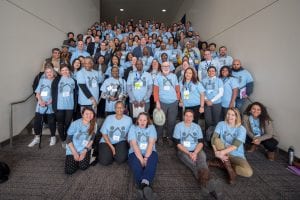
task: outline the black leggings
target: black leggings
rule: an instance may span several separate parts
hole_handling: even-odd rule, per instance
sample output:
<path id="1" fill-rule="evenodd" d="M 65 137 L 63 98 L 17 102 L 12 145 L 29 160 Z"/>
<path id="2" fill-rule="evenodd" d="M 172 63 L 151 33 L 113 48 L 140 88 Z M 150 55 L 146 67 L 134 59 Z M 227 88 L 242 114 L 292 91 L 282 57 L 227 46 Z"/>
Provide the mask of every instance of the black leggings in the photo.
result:
<path id="1" fill-rule="evenodd" d="M 273 152 L 277 149 L 278 141 L 276 139 L 272 138 L 265 140 L 260 143 L 268 150 L 268 151 Z M 246 143 L 250 144 L 252 143 L 252 139 L 248 136 L 247 135 L 246 142 Z"/>
<path id="2" fill-rule="evenodd" d="M 115 148 L 116 155 L 115 153 L 114 157 L 110 148 L 107 143 L 99 143 L 99 156 L 98 154 L 99 163 L 106 166 L 112 164 L 114 160 L 119 164 L 124 163 L 128 158 L 128 145 L 127 141 L 122 141 L 113 145 Z"/>
<path id="3" fill-rule="evenodd" d="M 90 159 L 90 151 L 88 151 L 85 158 L 83 160 L 79 161 L 75 161 L 73 155 L 67 155 L 65 161 L 65 173 L 68 174 L 73 174 L 78 169 L 85 170 L 89 167 Z"/>
<path id="4" fill-rule="evenodd" d="M 42 134 L 43 124 L 43 119 L 46 118 L 47 118 L 47 122 L 51 133 L 51 136 L 55 136 L 56 128 L 55 115 L 54 113 L 50 114 L 41 114 L 37 112 L 35 113 L 34 126 L 34 131 L 36 135 L 40 135 Z"/>
<path id="5" fill-rule="evenodd" d="M 69 127 L 72 120 L 73 114 L 73 110 L 57 110 L 56 115 L 57 124 L 58 132 L 60 136 L 61 141 L 65 141 L 67 136 L 67 131 Z"/>

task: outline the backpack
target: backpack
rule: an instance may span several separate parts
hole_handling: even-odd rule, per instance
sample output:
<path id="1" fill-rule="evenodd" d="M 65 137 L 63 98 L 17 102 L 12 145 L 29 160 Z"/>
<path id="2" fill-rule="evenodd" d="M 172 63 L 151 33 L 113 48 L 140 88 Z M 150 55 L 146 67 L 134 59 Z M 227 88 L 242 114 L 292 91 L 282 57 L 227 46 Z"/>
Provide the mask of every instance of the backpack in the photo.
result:
<path id="1" fill-rule="evenodd" d="M 3 162 L 0 161 L 0 183 L 2 183 L 8 180 L 8 177 L 10 173 L 10 170 L 7 164 Z"/>

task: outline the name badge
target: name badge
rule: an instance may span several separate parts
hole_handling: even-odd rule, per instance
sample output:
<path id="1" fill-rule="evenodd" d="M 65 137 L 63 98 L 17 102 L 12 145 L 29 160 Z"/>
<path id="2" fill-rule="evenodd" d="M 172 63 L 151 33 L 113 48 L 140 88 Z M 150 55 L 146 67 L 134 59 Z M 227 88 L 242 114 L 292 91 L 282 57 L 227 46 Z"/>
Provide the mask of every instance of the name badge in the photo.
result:
<path id="1" fill-rule="evenodd" d="M 117 92 L 117 88 L 112 88 L 111 91 L 113 92 Z"/>
<path id="2" fill-rule="evenodd" d="M 170 86 L 169 85 L 165 85 L 163 89 L 167 91 L 171 90 L 170 89 Z"/>
<path id="3" fill-rule="evenodd" d="M 183 141 L 183 146 L 188 148 L 191 147 L 191 142 L 189 141 Z"/>
<path id="4" fill-rule="evenodd" d="M 135 89 L 137 90 L 141 89 L 142 86 L 143 88 L 143 82 L 141 81 L 139 81 L 135 83 Z"/>
<path id="5" fill-rule="evenodd" d="M 114 135 L 113 138 L 114 141 L 119 141 L 120 140 L 120 136 Z"/>
<path id="6" fill-rule="evenodd" d="M 66 92 L 63 92 L 62 96 L 65 97 L 69 97 L 70 96 L 70 92 L 68 91 L 64 91 Z"/>
<path id="7" fill-rule="evenodd" d="M 82 143 L 83 146 L 85 146 L 89 143 L 88 142 L 87 140 L 83 140 Z"/>
<path id="8" fill-rule="evenodd" d="M 140 143 L 140 145 L 139 145 L 141 150 L 146 150 L 148 144 L 146 143 Z"/>
<path id="9" fill-rule="evenodd" d="M 184 90 L 183 95 L 184 95 L 184 99 L 189 99 L 189 90 Z"/>
<path id="10" fill-rule="evenodd" d="M 42 91 L 41 94 L 42 97 L 44 97 L 48 96 L 48 92 L 46 91 Z"/>

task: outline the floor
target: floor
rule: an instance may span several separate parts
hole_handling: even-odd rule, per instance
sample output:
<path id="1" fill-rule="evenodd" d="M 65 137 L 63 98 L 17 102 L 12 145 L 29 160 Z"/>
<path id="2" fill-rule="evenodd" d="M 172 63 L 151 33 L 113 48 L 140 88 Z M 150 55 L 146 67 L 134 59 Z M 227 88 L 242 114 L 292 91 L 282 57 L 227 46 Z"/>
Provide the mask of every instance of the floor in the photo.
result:
<path id="1" fill-rule="evenodd" d="M 43 136 L 42 141 L 42 149 L 39 150 L 38 147 L 28 148 L 27 144 L 32 140 L 33 136 L 27 133 L 23 133 L 14 140 L 14 144 L 12 148 L 8 145 L 4 146 L 0 149 L 0 161 L 4 161 L 8 163 L 11 169 L 11 174 L 8 181 L 0 185 L 0 200 L 13 199 L 83 199 L 107 199 L 111 200 L 118 199 L 136 199 L 136 190 L 133 179 L 133 176 L 128 167 L 127 163 L 120 165 L 114 164 L 111 166 L 106 167 L 98 165 L 92 166 L 85 171 L 79 171 L 70 176 L 64 174 L 64 150 L 58 142 L 54 147 L 49 147 L 49 136 Z M 247 158 L 254 171 L 254 175 L 250 178 L 246 178 L 238 177 L 236 185 L 229 185 L 226 181 L 226 173 L 219 169 L 212 168 L 211 171 L 214 178 L 221 182 L 224 192 L 225 199 L 249 199 L 264 200 L 268 199 L 272 200 L 279 199 L 300 199 L 300 177 L 291 173 L 286 169 L 287 165 L 287 153 L 279 151 L 277 155 L 277 160 L 273 162 L 266 160 L 263 149 L 259 149 L 255 153 L 247 154 Z M 191 173 L 178 159 L 173 148 L 165 147 L 158 147 L 159 161 L 153 188 L 157 195 L 158 199 L 168 200 L 181 199 L 203 199 L 198 183 Z M 210 158 L 212 153 L 210 149 L 206 148 L 207 157 Z"/>

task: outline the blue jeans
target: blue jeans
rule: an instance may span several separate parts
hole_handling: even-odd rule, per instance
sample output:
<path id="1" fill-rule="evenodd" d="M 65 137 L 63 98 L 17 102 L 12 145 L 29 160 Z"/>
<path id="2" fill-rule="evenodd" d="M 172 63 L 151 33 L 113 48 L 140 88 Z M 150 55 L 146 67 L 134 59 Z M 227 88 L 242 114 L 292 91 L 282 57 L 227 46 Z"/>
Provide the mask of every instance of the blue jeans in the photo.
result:
<path id="1" fill-rule="evenodd" d="M 139 160 L 134 153 L 129 154 L 128 161 L 130 167 L 133 172 L 135 180 L 138 186 L 139 185 L 140 185 L 142 180 L 145 179 L 152 183 L 155 175 L 158 159 L 158 154 L 154 151 L 153 150 L 147 161 L 147 165 L 144 167 L 143 168 Z"/>

